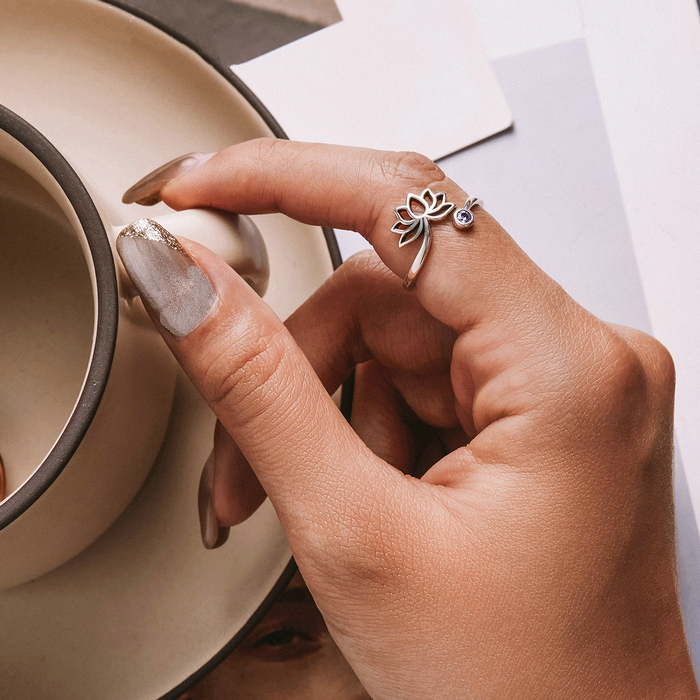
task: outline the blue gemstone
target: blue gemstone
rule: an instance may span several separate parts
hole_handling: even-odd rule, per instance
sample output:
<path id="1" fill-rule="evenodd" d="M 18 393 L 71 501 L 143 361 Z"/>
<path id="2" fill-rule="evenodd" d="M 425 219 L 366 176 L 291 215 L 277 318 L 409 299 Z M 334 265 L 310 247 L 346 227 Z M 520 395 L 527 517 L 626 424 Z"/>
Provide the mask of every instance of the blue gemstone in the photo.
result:
<path id="1" fill-rule="evenodd" d="M 459 225 L 467 227 L 473 223 L 474 217 L 473 213 L 470 210 L 462 208 L 455 212 L 455 220 Z"/>

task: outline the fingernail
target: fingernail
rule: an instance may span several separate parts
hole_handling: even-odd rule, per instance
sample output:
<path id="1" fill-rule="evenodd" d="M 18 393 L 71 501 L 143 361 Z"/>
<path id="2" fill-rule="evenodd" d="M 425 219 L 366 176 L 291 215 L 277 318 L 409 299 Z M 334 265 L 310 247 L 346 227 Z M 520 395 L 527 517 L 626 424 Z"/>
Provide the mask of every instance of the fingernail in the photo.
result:
<path id="1" fill-rule="evenodd" d="M 216 291 L 205 274 L 171 234 L 158 223 L 149 219 L 141 219 L 124 228 L 117 238 L 117 249 L 127 271 L 143 300 L 158 314 L 161 324 L 176 337 L 185 336 L 195 329 L 208 315 L 217 301 Z"/>
<path id="2" fill-rule="evenodd" d="M 198 496 L 198 500 L 201 536 L 205 548 L 211 550 L 219 547 L 225 543 L 229 536 L 230 528 L 221 526 L 215 512 L 213 504 L 213 493 L 215 466 L 214 451 L 212 451 L 204 466 L 200 480 Z"/>
<path id="3" fill-rule="evenodd" d="M 6 486 L 3 461 L 0 455 L 0 501 L 4 500 L 6 493 Z"/>
<path id="4" fill-rule="evenodd" d="M 214 153 L 203 154 L 199 153 L 190 153 L 174 159 L 156 169 L 137 182 L 125 192 L 121 201 L 126 204 L 135 203 L 147 206 L 154 205 L 161 201 L 160 191 L 167 182 L 201 165 L 212 157 Z"/>

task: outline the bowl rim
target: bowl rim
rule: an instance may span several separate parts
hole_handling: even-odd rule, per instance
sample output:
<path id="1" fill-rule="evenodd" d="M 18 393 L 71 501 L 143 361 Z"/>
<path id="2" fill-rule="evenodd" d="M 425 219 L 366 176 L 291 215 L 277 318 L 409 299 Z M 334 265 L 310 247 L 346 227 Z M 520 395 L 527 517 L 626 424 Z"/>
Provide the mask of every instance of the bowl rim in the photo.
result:
<path id="1" fill-rule="evenodd" d="M 65 158 L 42 133 L 16 113 L 0 104 L 0 128 L 36 157 L 64 192 L 79 221 L 85 235 L 94 270 L 94 299 L 95 327 L 91 356 L 83 384 L 71 414 L 55 444 L 31 476 L 0 505 L 0 530 L 19 518 L 56 480 L 81 443 L 94 417 L 103 396 L 112 364 L 118 329 L 118 287 L 111 246 L 101 218 L 92 199 L 80 178 Z"/>

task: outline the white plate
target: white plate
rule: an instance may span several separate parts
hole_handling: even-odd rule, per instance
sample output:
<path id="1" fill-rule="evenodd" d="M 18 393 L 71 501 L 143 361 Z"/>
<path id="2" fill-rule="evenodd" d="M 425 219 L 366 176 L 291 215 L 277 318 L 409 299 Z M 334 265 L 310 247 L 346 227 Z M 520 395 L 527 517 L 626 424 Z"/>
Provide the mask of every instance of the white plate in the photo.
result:
<path id="1" fill-rule="evenodd" d="M 199 475 L 212 443 L 213 417 L 184 376 L 179 377 L 171 423 L 161 453 L 142 491 L 116 524 L 96 543 L 66 565 L 37 580 L 0 593 L 0 697 L 16 700 L 145 700 L 174 695 L 174 688 L 198 673 L 250 626 L 276 585 L 282 585 L 289 570 L 290 551 L 273 510 L 267 502 L 248 522 L 232 530 L 230 540 L 220 550 L 206 551 L 200 541 L 196 497 Z M 59 148 L 108 211 L 114 225 L 168 210 L 164 205 L 148 209 L 120 203 L 121 193 L 148 171 L 174 157 L 190 151 L 210 152 L 246 139 L 273 134 L 270 127 L 224 76 L 189 48 L 141 19 L 95 0 L 0 0 L 0 102 L 33 124 Z M 290 313 L 333 271 L 323 231 L 276 215 L 255 218 L 267 244 L 271 262 L 271 281 L 266 300 L 282 318 Z"/>

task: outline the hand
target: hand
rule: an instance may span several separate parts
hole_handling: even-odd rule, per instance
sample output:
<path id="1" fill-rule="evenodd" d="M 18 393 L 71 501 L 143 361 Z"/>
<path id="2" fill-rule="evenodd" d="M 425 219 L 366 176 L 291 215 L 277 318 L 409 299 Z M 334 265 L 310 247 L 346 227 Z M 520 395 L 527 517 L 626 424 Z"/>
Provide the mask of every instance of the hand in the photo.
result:
<path id="1" fill-rule="evenodd" d="M 606 324 L 586 312 L 536 266 L 486 212 L 477 208 L 474 228 L 459 234 L 448 219 L 432 225 L 434 244 L 412 294 L 400 287 L 419 243 L 399 249 L 391 226 L 408 193 L 428 187 L 460 205 L 468 195 L 422 156 L 259 139 L 230 148 L 162 187 L 163 200 L 175 208 L 208 206 L 249 214 L 279 211 L 304 222 L 360 231 L 376 250 L 347 262 L 284 325 L 228 267 L 201 246 L 182 242 L 217 292 L 196 329 L 178 337 L 161 327 L 165 340 L 221 422 L 211 482 L 216 516 L 223 526 L 239 522 L 267 492 L 280 518 L 301 571 L 337 643 L 373 698 L 698 698 L 684 637 L 676 587 L 671 475 L 673 368 L 669 355 L 656 341 L 640 332 Z M 352 427 L 345 422 L 329 395 L 357 367 Z M 156 276 L 142 283 L 142 297 L 164 282 Z"/>

